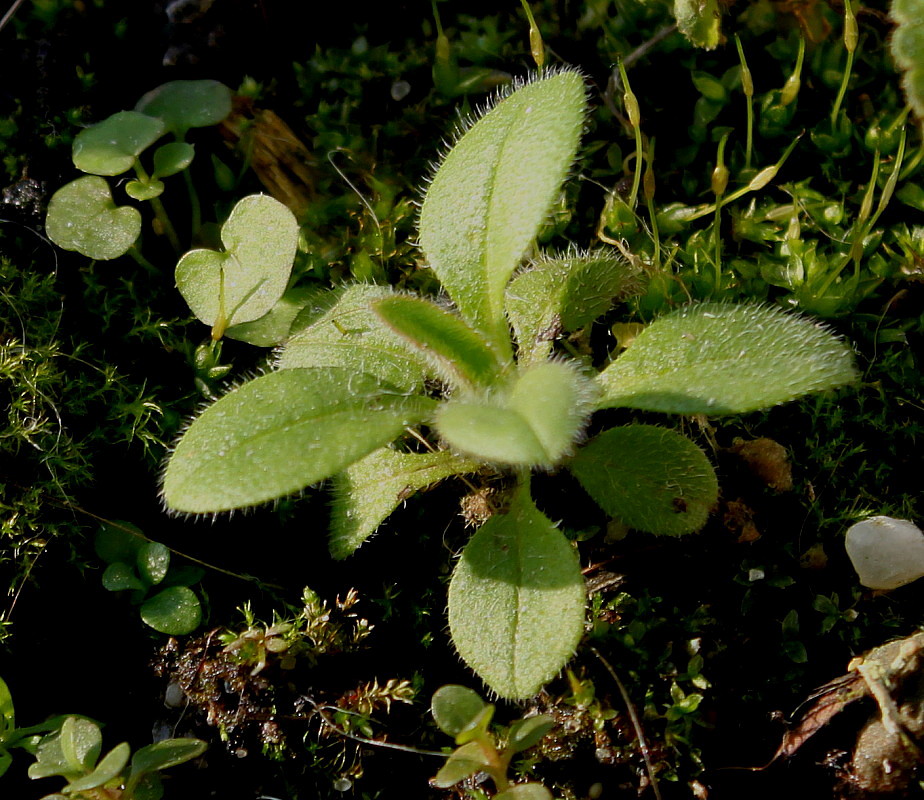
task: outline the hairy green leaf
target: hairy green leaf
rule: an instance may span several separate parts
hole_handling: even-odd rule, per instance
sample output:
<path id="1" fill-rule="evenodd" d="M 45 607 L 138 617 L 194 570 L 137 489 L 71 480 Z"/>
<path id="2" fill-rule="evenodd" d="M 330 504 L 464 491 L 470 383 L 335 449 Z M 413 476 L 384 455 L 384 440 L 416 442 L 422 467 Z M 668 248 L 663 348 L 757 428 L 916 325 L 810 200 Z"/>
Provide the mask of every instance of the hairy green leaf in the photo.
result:
<path id="1" fill-rule="evenodd" d="M 187 129 L 215 125 L 227 117 L 232 109 L 232 97 L 229 88 L 215 80 L 178 80 L 165 83 L 144 95 L 136 104 L 136 110 L 152 117 L 156 117 L 163 121 L 167 129 L 182 139 Z"/>
<path id="2" fill-rule="evenodd" d="M 239 201 L 222 227 L 221 236 L 225 251 L 221 253 L 205 249 L 190 250 L 180 260 L 176 268 L 177 287 L 195 315 L 203 322 L 218 329 L 218 339 L 229 325 L 252 321 L 268 313 L 285 292 L 297 246 L 298 224 L 293 214 L 283 205 L 268 195 L 250 195 Z"/>
<path id="3" fill-rule="evenodd" d="M 420 386 L 430 370 L 419 356 L 411 351 L 405 341 L 386 326 L 372 308 L 373 301 L 396 295 L 389 287 L 359 284 L 348 287 L 340 293 L 326 293 L 330 299 L 339 298 L 333 303 L 320 297 L 320 315 L 310 308 L 293 323 L 293 335 L 285 344 L 276 364 L 279 369 L 318 367 L 339 367 L 376 376 L 400 389 L 412 390 Z"/>
<path id="4" fill-rule="evenodd" d="M 550 361 L 536 364 L 520 373 L 509 391 L 480 398 L 469 396 L 451 399 L 440 406 L 435 421 L 437 429 L 450 445 L 461 452 L 486 461 L 513 465 L 551 467 L 560 461 L 572 447 L 584 424 L 589 408 L 588 400 L 593 387 L 572 365 L 561 362 Z"/>
<path id="5" fill-rule="evenodd" d="M 535 236 L 558 192 L 577 150 L 584 116 L 584 87 L 582 77 L 574 72 L 561 72 L 521 86 L 473 124 L 447 154 L 429 186 L 420 214 L 420 243 L 435 273 L 467 321 L 486 334 L 496 346 L 506 348 L 508 337 L 503 305 L 504 287 Z"/>
<path id="6" fill-rule="evenodd" d="M 480 462 L 462 459 L 448 451 L 429 453 L 400 453 L 388 448 L 381 448 L 354 463 L 334 477 L 333 486 L 334 493 L 329 547 L 332 557 L 339 559 L 346 558 L 370 537 L 382 522 L 410 495 L 450 476 L 475 472 L 480 468 Z"/>
<path id="7" fill-rule="evenodd" d="M 96 175 L 111 176 L 122 174 L 133 167 L 139 154 L 164 134 L 165 128 L 163 120 L 134 111 L 125 111 L 114 114 L 101 122 L 83 130 L 75 137 L 73 145 L 73 163 L 81 171 Z"/>
<path id="8" fill-rule="evenodd" d="M 624 259 L 604 250 L 585 254 L 574 253 L 540 259 L 512 280 L 506 289 L 506 308 L 518 342 L 518 361 L 522 364 L 544 360 L 551 351 L 553 341 L 561 335 L 584 327 L 609 310 L 615 302 L 637 291 L 641 284 L 637 270 Z"/>
<path id="9" fill-rule="evenodd" d="M 463 320 L 425 299 L 403 295 L 394 295 L 375 302 L 374 308 L 384 322 L 394 331 L 401 336 L 431 364 L 436 372 L 452 383 L 487 387 L 497 382 L 501 365 L 489 345 L 480 334 L 470 328 Z"/>
<path id="10" fill-rule="evenodd" d="M 604 393 L 597 407 L 627 407 L 670 413 L 715 415 L 745 413 L 795 399 L 801 395 L 853 382 L 857 376 L 851 349 L 824 328 L 807 319 L 767 306 L 706 303 L 684 307 L 656 320 L 639 334 L 631 346 L 597 377 Z"/>
<path id="11" fill-rule="evenodd" d="M 282 343 L 289 337 L 291 329 L 298 315 L 319 294 L 317 289 L 305 287 L 296 287 L 285 292 L 268 313 L 256 320 L 231 326 L 224 332 L 227 337 L 258 346 L 267 347 Z"/>
<path id="12" fill-rule="evenodd" d="M 138 210 L 129 206 L 118 207 L 113 200 L 108 184 L 102 177 L 87 176 L 68 183 L 56 192 L 49 202 L 46 223 L 46 232 L 51 240 L 61 248 L 78 252 L 90 258 L 100 260 L 112 260 L 122 255 L 136 242 L 141 230 L 141 216 Z"/>
<path id="13" fill-rule="evenodd" d="M 896 64 L 902 71 L 902 85 L 907 101 L 920 121 L 924 119 L 924 3 L 920 0 L 892 0 L 890 15 L 897 24 L 889 40 L 889 46 Z"/>
<path id="14" fill-rule="evenodd" d="M 398 436 L 406 426 L 418 423 L 431 414 L 436 402 L 424 397 L 402 394 L 370 375 L 342 368 L 288 369 L 268 374 L 241 386 L 218 400 L 189 426 L 168 462 L 163 485 L 164 502 L 173 510 L 192 513 L 208 513 L 246 507 L 290 494 L 331 476 Z"/>
<path id="15" fill-rule="evenodd" d="M 718 499 L 718 483 L 715 472 L 703 451 L 687 438 L 669 429 L 651 425 L 630 425 L 604 431 L 579 450 L 569 467 L 590 496 L 610 515 L 637 529 L 657 534 L 680 535 L 700 530 Z"/>
<path id="16" fill-rule="evenodd" d="M 454 571 L 449 590 L 449 620 L 451 637 L 462 658 L 501 698 L 524 699 L 534 695 L 570 658 L 583 630 L 584 604 L 584 584 L 576 551 L 551 521 L 536 508 L 525 485 L 516 493 L 508 513 L 492 517 L 475 534 L 464 549 Z"/>
<path id="17" fill-rule="evenodd" d="M 721 13 L 718 0 L 674 0 L 674 12 L 679 30 L 694 45 L 709 50 L 714 49 L 721 40 Z"/>

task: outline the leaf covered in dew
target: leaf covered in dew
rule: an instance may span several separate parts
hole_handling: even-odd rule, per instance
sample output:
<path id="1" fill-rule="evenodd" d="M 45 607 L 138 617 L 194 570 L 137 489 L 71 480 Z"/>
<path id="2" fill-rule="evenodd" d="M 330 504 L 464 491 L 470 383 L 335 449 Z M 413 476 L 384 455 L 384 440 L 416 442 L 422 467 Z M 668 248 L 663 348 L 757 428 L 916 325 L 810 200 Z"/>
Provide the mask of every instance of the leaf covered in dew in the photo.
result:
<path id="1" fill-rule="evenodd" d="M 398 388 L 409 390 L 419 387 L 430 371 L 424 360 L 411 350 L 406 342 L 386 326 L 373 307 L 374 300 L 396 296 L 395 291 L 389 287 L 359 284 L 326 293 L 319 299 L 317 312 L 310 304 L 293 324 L 292 335 L 279 354 L 276 367 L 280 369 L 318 367 L 338 367 L 374 375 Z"/>
<path id="2" fill-rule="evenodd" d="M 362 457 L 398 437 L 406 426 L 416 424 L 431 414 L 436 402 L 423 396 L 405 395 L 370 375 L 343 368 L 288 369 L 266 374 L 233 390 L 206 409 L 184 432 L 167 464 L 162 489 L 164 503 L 175 512 L 212 513 L 251 506 L 290 494 L 338 473 Z"/>
<path id="3" fill-rule="evenodd" d="M 907 101 L 919 119 L 924 119 L 924 3 L 920 0 L 892 0 L 890 15 L 896 24 L 889 41 L 889 48 L 895 63 L 902 72 L 902 86 Z"/>
<path id="4" fill-rule="evenodd" d="M 492 516 L 467 543 L 454 570 L 449 589 L 449 621 L 451 638 L 461 657 L 498 695 L 506 699 L 525 699 L 533 695 L 568 662 L 583 632 L 585 590 L 577 553 L 567 539 L 533 503 L 527 486 L 520 486 L 507 513 Z"/>
<path id="5" fill-rule="evenodd" d="M 374 302 L 374 308 L 385 324 L 403 338 L 431 364 L 436 372 L 454 384 L 489 387 L 498 381 L 501 366 L 490 346 L 481 335 L 470 327 L 459 317 L 423 298 L 400 295 L 393 295 Z"/>
<path id="6" fill-rule="evenodd" d="M 430 265 L 463 316 L 474 328 L 486 333 L 495 345 L 504 345 L 508 339 L 503 303 L 505 286 L 536 235 L 556 197 L 576 153 L 583 123 L 585 99 L 583 78 L 576 72 L 565 71 L 524 84 L 500 101 L 463 133 L 440 165 L 426 193 L 420 216 L 420 243 Z"/>
<path id="7" fill-rule="evenodd" d="M 221 229 L 224 252 L 202 249 L 188 251 L 176 266 L 176 283 L 184 299 L 199 320 L 220 330 L 221 335 L 229 325 L 253 321 L 268 313 L 285 292 L 297 247 L 298 224 L 292 212 L 280 202 L 267 195 L 251 195 L 239 200 Z"/>
<path id="8" fill-rule="evenodd" d="M 173 636 L 185 635 L 192 632 L 200 625 L 202 612 L 199 600 L 195 593 L 186 586 L 171 586 L 147 599 L 140 607 L 140 617 L 147 625 L 161 633 Z"/>
<path id="9" fill-rule="evenodd" d="M 386 447 L 375 451 L 355 462 L 333 478 L 332 518 L 329 539 L 330 554 L 338 560 L 350 555 L 372 535 L 378 527 L 403 501 L 416 492 L 451 476 L 476 472 L 481 466 L 480 462 L 464 459 L 448 451 L 440 451 L 429 453 L 401 453 Z"/>
<path id="10" fill-rule="evenodd" d="M 655 320 L 642 331 L 627 350 L 597 376 L 603 393 L 596 407 L 627 407 L 668 413 L 716 415 L 745 413 L 787 402 L 807 393 L 826 390 L 857 380 L 851 347 L 811 320 L 768 306 L 704 303 L 684 307 Z"/>
<path id="11" fill-rule="evenodd" d="M 141 152 L 164 134 L 165 128 L 162 120 L 134 111 L 123 111 L 112 115 L 103 121 L 81 131 L 74 139 L 72 157 L 74 165 L 81 171 L 95 175 L 112 176 L 121 174 L 132 168 Z"/>
<path id="12" fill-rule="evenodd" d="M 714 469 L 703 451 L 689 439 L 669 429 L 652 425 L 637 424 L 607 429 L 583 446 L 569 465 L 570 470 L 593 499 L 607 514 L 638 530 L 665 535 L 681 535 L 701 529 L 718 500 L 718 482 Z"/>
<path id="13" fill-rule="evenodd" d="M 138 210 L 129 206 L 117 206 L 113 200 L 108 183 L 102 177 L 86 176 L 70 182 L 54 193 L 49 203 L 46 221 L 46 232 L 51 240 L 62 249 L 76 251 L 89 258 L 100 260 L 109 260 L 117 258 L 129 250 L 140 235 L 142 220 Z"/>
<path id="14" fill-rule="evenodd" d="M 167 130 L 174 133 L 181 139 L 188 128 L 203 127 L 217 124 L 226 118 L 232 110 L 232 98 L 230 89 L 220 82 L 212 80 L 178 80 L 165 83 L 144 95 L 136 104 L 136 111 L 161 119 Z"/>
<path id="15" fill-rule="evenodd" d="M 608 311 L 615 302 L 636 292 L 641 285 L 638 270 L 622 257 L 599 249 L 590 253 L 569 253 L 559 256 L 543 256 L 510 282 L 506 290 L 506 309 L 518 343 L 518 361 L 522 364 L 545 359 L 551 351 L 552 342 L 561 335 L 581 329 Z"/>
<path id="16" fill-rule="evenodd" d="M 590 408 L 590 398 L 595 387 L 571 363 L 547 361 L 532 365 L 519 373 L 509 389 L 485 396 L 461 395 L 440 405 L 435 421 L 437 430 L 452 447 L 464 454 L 494 463 L 538 467 L 552 467 L 568 454 L 582 431 Z"/>
<path id="17" fill-rule="evenodd" d="M 709 50 L 715 49 L 721 40 L 721 10 L 718 0 L 674 0 L 674 13 L 679 31 L 694 45 Z"/>

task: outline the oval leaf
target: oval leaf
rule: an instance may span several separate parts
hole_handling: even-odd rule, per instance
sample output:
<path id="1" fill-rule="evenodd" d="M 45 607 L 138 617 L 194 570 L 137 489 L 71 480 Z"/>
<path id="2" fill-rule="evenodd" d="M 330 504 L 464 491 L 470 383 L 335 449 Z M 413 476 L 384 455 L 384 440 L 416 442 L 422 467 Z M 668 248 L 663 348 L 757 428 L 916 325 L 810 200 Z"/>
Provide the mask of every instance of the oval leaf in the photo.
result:
<path id="1" fill-rule="evenodd" d="M 220 82 L 212 80 L 177 80 L 165 83 L 144 95 L 136 104 L 136 110 L 163 121 L 167 130 L 173 132 L 181 139 L 189 128 L 202 127 L 218 124 L 228 116 L 232 109 L 232 98 L 230 89 Z"/>
<path id="2" fill-rule="evenodd" d="M 431 713 L 437 725 L 441 731 L 454 738 L 461 732 L 474 726 L 482 716 L 488 704 L 474 691 L 464 686 L 450 684 L 440 687 L 433 695 L 431 701 Z"/>
<path id="3" fill-rule="evenodd" d="M 229 325 L 252 321 L 268 313 L 285 292 L 297 247 L 298 225 L 294 215 L 281 203 L 266 195 L 251 195 L 239 201 L 222 227 L 221 238 L 226 252 L 199 249 L 188 252 L 180 259 L 176 269 L 176 285 L 193 312 L 203 323 L 215 327 L 221 335 Z"/>
<path id="4" fill-rule="evenodd" d="M 91 774 L 73 781 L 66 787 L 66 791 L 71 794 L 85 791 L 99 787 L 119 776 L 126 765 L 130 755 L 130 745 L 126 742 L 122 742 L 105 755 Z"/>
<path id="5" fill-rule="evenodd" d="M 114 562 L 107 567 L 102 576 L 102 584 L 104 588 L 110 591 L 122 591 L 126 590 L 139 591 L 145 591 L 147 587 L 139 580 L 132 567 L 128 564 L 121 562 Z"/>
<path id="6" fill-rule="evenodd" d="M 133 776 L 169 768 L 198 757 L 208 748 L 206 742 L 192 738 L 174 738 L 165 740 L 143 747 L 132 756 L 131 767 Z"/>
<path id="7" fill-rule="evenodd" d="M 713 468 L 703 451 L 687 438 L 669 429 L 650 425 L 631 425 L 604 431 L 582 448 L 568 466 L 584 488 L 603 510 L 634 528 L 657 534 L 680 535 L 700 530 L 718 499 L 718 482 Z"/>
<path id="8" fill-rule="evenodd" d="M 73 164 L 82 171 L 96 175 L 113 176 L 121 174 L 133 167 L 139 154 L 164 134 L 165 128 L 162 120 L 134 111 L 125 111 L 114 114 L 105 120 L 78 133 L 73 143 Z"/>
<path id="9" fill-rule="evenodd" d="M 532 782 L 516 785 L 505 791 L 494 796 L 494 800 L 553 800 L 553 795 L 544 785 Z"/>
<path id="10" fill-rule="evenodd" d="M 604 393 L 597 407 L 621 406 L 669 413 L 718 415 L 750 412 L 794 399 L 804 394 L 824 390 L 855 381 L 857 375 L 850 348 L 824 328 L 808 320 L 769 306 L 706 303 L 684 307 L 654 321 L 640 333 L 631 346 L 597 377 Z"/>
<path id="11" fill-rule="evenodd" d="M 497 381 L 501 366 L 487 342 L 458 317 L 422 298 L 396 295 L 377 301 L 374 305 L 375 310 L 386 324 L 418 350 L 429 363 L 433 364 L 436 372 L 455 385 L 461 382 L 470 386 L 489 386 Z"/>
<path id="12" fill-rule="evenodd" d="M 432 453 L 400 453 L 388 448 L 381 448 L 356 462 L 334 477 L 331 530 L 329 536 L 329 548 L 333 558 L 342 559 L 350 555 L 373 534 L 380 524 L 410 495 L 449 476 L 476 472 L 481 466 L 480 462 L 461 458 L 448 451 L 439 451 Z"/>
<path id="13" fill-rule="evenodd" d="M 90 258 L 98 260 L 112 260 L 122 255 L 136 242 L 141 230 L 141 216 L 137 209 L 128 206 L 118 207 L 114 202 L 108 185 L 102 177 L 88 176 L 72 181 L 54 193 L 49 203 L 46 221 L 46 231 L 50 239 L 62 249 L 76 251 Z"/>
<path id="14" fill-rule="evenodd" d="M 505 286 L 535 236 L 556 197 L 577 150 L 583 123 L 585 98 L 583 79 L 575 72 L 561 72 L 519 87 L 473 124 L 449 152 L 430 183 L 420 214 L 420 243 L 433 270 L 467 321 L 489 336 L 496 346 L 506 348 L 508 337 L 503 301 Z"/>
<path id="15" fill-rule="evenodd" d="M 88 720 L 77 717 L 67 717 L 62 724 L 60 731 L 60 747 L 65 760 L 72 769 L 79 771 L 87 771 L 93 768 L 100 754 L 102 746 L 102 737 L 99 726 Z"/>
<path id="16" fill-rule="evenodd" d="M 174 586 L 165 589 L 144 602 L 140 608 L 141 619 L 149 626 L 158 632 L 173 636 L 189 634 L 201 624 L 201 605 L 194 592 L 185 586 Z"/>
<path id="17" fill-rule="evenodd" d="M 372 302 L 396 294 L 388 287 L 365 285 L 353 285 L 340 292 L 327 292 L 319 301 L 321 308 L 318 314 L 307 307 L 308 324 L 293 334 L 282 350 L 277 363 L 278 369 L 317 367 L 341 367 L 374 375 L 400 389 L 411 390 L 421 385 L 430 371 L 425 362 L 409 349 L 407 344 L 384 324 L 372 307 Z M 299 328 L 302 322 L 301 314 L 292 328 Z"/>
<path id="18" fill-rule="evenodd" d="M 464 549 L 454 571 L 449 588 L 449 621 L 451 637 L 462 658 L 499 696 L 509 699 L 524 699 L 532 696 L 565 665 L 572 655 L 583 630 L 585 588 L 576 551 L 558 529 L 534 505 L 525 486 L 516 495 L 507 514 L 493 516 L 475 534 Z"/>
<path id="19" fill-rule="evenodd" d="M 194 146 L 184 142 L 171 142 L 158 147 L 153 156 L 154 168 L 153 178 L 169 177 L 187 168 L 191 163 L 195 154 Z"/>
<path id="20" fill-rule="evenodd" d="M 537 744 L 556 724 L 554 719 L 548 715 L 539 715 L 519 720 L 510 727 L 507 739 L 507 748 L 514 752 L 521 752 Z"/>
<path id="21" fill-rule="evenodd" d="M 108 563 L 119 561 L 130 563 L 134 563 L 139 549 L 146 541 L 140 529 L 128 522 L 119 520 L 103 523 L 97 533 L 94 542 L 94 548 L 97 555 L 104 561 Z"/>
<path id="22" fill-rule="evenodd" d="M 483 749 L 478 742 L 469 742 L 455 750 L 449 757 L 446 762 L 431 782 L 436 788 L 448 788 L 475 773 L 481 771 L 490 766 Z"/>
<path id="23" fill-rule="evenodd" d="M 155 542 L 147 542 L 139 550 L 136 561 L 140 577 L 150 585 L 155 585 L 160 583 L 166 575 L 170 564 L 170 550 L 162 544 Z"/>
<path id="24" fill-rule="evenodd" d="M 180 512 L 207 513 L 240 508 L 282 497 L 331 476 L 398 436 L 406 426 L 415 424 L 431 414 L 436 402 L 428 398 L 400 394 L 371 376 L 340 368 L 287 369 L 265 375 L 236 389 L 209 407 L 186 431 L 169 460 L 164 477 L 163 496 L 168 507 Z"/>

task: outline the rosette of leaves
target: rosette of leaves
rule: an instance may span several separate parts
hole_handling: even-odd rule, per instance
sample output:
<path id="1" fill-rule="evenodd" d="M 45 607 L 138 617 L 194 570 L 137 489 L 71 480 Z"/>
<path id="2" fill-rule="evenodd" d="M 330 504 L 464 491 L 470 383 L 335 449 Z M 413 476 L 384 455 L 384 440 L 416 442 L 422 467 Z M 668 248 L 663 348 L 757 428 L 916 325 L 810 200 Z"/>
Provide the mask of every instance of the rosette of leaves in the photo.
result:
<path id="1" fill-rule="evenodd" d="M 164 191 L 163 178 L 184 172 L 194 159 L 194 146 L 184 141 L 188 128 L 216 125 L 231 112 L 231 93 L 227 87 L 215 80 L 169 82 L 146 94 L 133 110 L 121 111 L 78 133 L 74 140 L 72 157 L 75 167 L 88 175 L 67 184 L 56 192 L 49 201 L 46 228 L 49 238 L 60 247 L 99 260 L 115 259 L 129 251 L 141 233 L 142 219 L 137 207 L 117 205 L 105 177 L 116 177 L 133 170 L 135 178 L 125 183 L 125 192 L 134 200 L 155 202 Z M 142 164 L 141 155 L 167 133 L 173 133 L 177 140 L 160 145 L 153 153 L 150 171 Z"/>
<path id="2" fill-rule="evenodd" d="M 129 743 L 123 742 L 102 755 L 102 737 L 99 724 L 84 718 L 69 715 L 63 721 L 59 729 L 43 737 L 34 751 L 36 761 L 27 770 L 31 780 L 59 776 L 67 781 L 61 791 L 47 795 L 41 800 L 92 800 L 103 797 L 117 797 L 121 800 L 159 800 L 163 795 L 163 788 L 159 772 L 198 757 L 206 750 L 206 742 L 190 738 L 166 739 L 144 747 L 132 754 Z"/>
<path id="3" fill-rule="evenodd" d="M 449 587 L 450 636 L 463 659 L 503 698 L 527 698 L 557 673 L 570 657 L 583 631 L 584 587 L 576 549 L 532 500 L 530 472 L 567 466 L 604 511 L 650 533 L 679 535 L 701 529 L 717 497 L 717 475 L 702 450 L 672 429 L 650 425 L 611 428 L 579 447 L 590 414 L 616 406 L 674 414 L 741 414 L 854 380 L 850 348 L 811 322 L 768 307 L 711 304 L 680 309 L 651 323 L 624 353 L 595 375 L 588 363 L 555 355 L 554 340 L 588 325 L 639 286 L 638 273 L 624 260 L 605 252 L 526 259 L 577 151 L 584 115 L 584 82 L 576 72 L 562 71 L 522 84 L 466 128 L 433 175 L 421 209 L 419 242 L 453 306 L 383 287 L 358 285 L 335 289 L 300 313 L 272 371 L 231 391 L 194 420 L 179 441 L 166 467 L 162 495 L 168 508 L 181 513 L 215 513 L 270 501 L 332 478 L 335 510 L 330 549 L 336 558 L 349 555 L 411 494 L 450 476 L 481 471 L 504 472 L 512 483 L 507 510 L 490 518 L 463 548 Z M 407 444 L 426 440 L 426 452 Z"/>
<path id="4" fill-rule="evenodd" d="M 507 774 L 511 760 L 515 755 L 536 745 L 555 725 L 553 718 L 547 715 L 537 715 L 517 720 L 507 730 L 501 748 L 489 729 L 495 706 L 484 701 L 476 692 L 460 685 L 446 685 L 435 691 L 431 703 L 431 713 L 440 730 L 453 738 L 457 747 L 447 758 L 446 762 L 431 782 L 436 788 L 448 788 L 478 772 L 485 772 L 491 777 L 498 791 L 494 800 L 551 800 L 552 794 L 544 785 L 534 782 L 510 785 Z"/>
<path id="5" fill-rule="evenodd" d="M 132 602 L 139 606 L 139 613 L 143 622 L 158 632 L 174 636 L 192 633 L 201 623 L 202 611 L 199 599 L 190 587 L 202 578 L 203 572 L 200 568 L 191 566 L 179 567 L 172 565 L 169 549 L 162 544 L 147 540 L 136 527 L 124 522 L 102 524 L 95 538 L 95 548 L 98 555 L 107 565 L 102 577 L 102 584 L 107 590 L 115 592 L 128 592 Z"/>

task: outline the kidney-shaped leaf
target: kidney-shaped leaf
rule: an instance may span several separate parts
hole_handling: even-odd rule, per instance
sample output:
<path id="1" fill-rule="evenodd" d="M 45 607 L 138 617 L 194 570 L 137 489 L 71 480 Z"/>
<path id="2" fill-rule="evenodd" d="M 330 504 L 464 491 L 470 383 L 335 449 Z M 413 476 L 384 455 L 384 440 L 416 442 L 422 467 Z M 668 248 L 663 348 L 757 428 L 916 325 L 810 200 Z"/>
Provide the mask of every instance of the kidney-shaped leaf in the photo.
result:
<path id="1" fill-rule="evenodd" d="M 61 248 L 78 252 L 92 259 L 103 260 L 114 259 L 124 254 L 136 241 L 141 231 L 141 216 L 137 209 L 127 206 L 118 207 L 113 200 L 108 184 L 102 177 L 87 176 L 68 183 L 54 194 L 49 202 L 46 223 L 46 231 L 50 239 Z"/>
<path id="2" fill-rule="evenodd" d="M 335 476 L 329 549 L 333 558 L 342 559 L 352 554 L 403 501 L 415 492 L 450 476 L 475 472 L 481 467 L 480 462 L 461 458 L 448 451 L 439 451 L 431 453 L 400 453 L 388 448 L 381 448 L 350 465 L 347 469 Z"/>
<path id="3" fill-rule="evenodd" d="M 232 98 L 230 89 L 220 82 L 212 80 L 178 80 L 165 83 L 144 95 L 136 104 L 136 110 L 162 120 L 167 129 L 182 139 L 187 129 L 214 125 L 222 121 L 230 114 L 232 107 Z"/>
<path id="4" fill-rule="evenodd" d="M 426 397 L 400 394 L 370 375 L 335 367 L 328 368 L 280 370 L 248 382 L 218 400 L 189 426 L 169 460 L 164 477 L 163 496 L 168 507 L 180 512 L 207 513 L 246 507 L 290 494 L 331 476 L 398 436 L 406 426 L 416 424 L 431 414 L 436 402 Z"/>
<path id="5" fill-rule="evenodd" d="M 630 425 L 604 431 L 579 450 L 569 467 L 584 488 L 603 510 L 634 528 L 657 534 L 680 535 L 700 530 L 718 499 L 718 482 L 713 468 L 703 451 L 687 438 L 669 429 L 651 425 Z"/>
<path id="6" fill-rule="evenodd" d="M 621 406 L 670 413 L 714 415 L 744 413 L 786 402 L 810 392 L 824 390 L 854 381 L 857 375 L 850 348 L 824 328 L 807 319 L 767 306 L 708 303 L 687 306 L 654 321 L 640 333 L 631 346 L 597 377 L 604 393 L 597 407 Z"/>
<path id="7" fill-rule="evenodd" d="M 181 293 L 195 315 L 204 323 L 213 326 L 215 339 L 219 337 L 229 325 L 252 321 L 269 312 L 285 292 L 297 246 L 298 223 L 287 207 L 267 195 L 250 195 L 239 201 L 222 227 L 221 236 L 225 252 L 200 249 L 190 251 L 181 258 L 176 269 L 176 283 Z"/>
<path id="8" fill-rule="evenodd" d="M 521 86 L 473 124 L 449 151 L 430 184 L 420 214 L 420 243 L 434 272 L 457 305 L 463 317 L 501 346 L 508 338 L 503 308 L 504 290 L 510 276 L 532 242 L 558 192 L 577 150 L 584 116 L 584 84 L 577 72 L 561 72 Z"/>
<path id="9" fill-rule="evenodd" d="M 161 633 L 173 636 L 185 635 L 196 629 L 201 622 L 201 605 L 194 592 L 186 586 L 173 586 L 167 588 L 145 601 L 140 607 L 140 616 L 147 625 Z"/>
<path id="10" fill-rule="evenodd" d="M 163 120 L 134 111 L 124 111 L 112 115 L 105 120 L 78 133 L 74 140 L 72 157 L 74 165 L 82 171 L 96 175 L 113 176 L 121 174 L 133 167 L 139 154 L 164 134 L 165 128 Z"/>
<path id="11" fill-rule="evenodd" d="M 583 630 L 585 589 L 576 552 L 560 531 L 534 505 L 526 486 L 517 491 L 508 513 L 492 517 L 475 534 L 464 549 L 454 571 L 449 588 L 449 623 L 452 640 L 463 659 L 499 696 L 509 699 L 524 699 L 532 696 L 564 666 L 571 656 Z"/>

